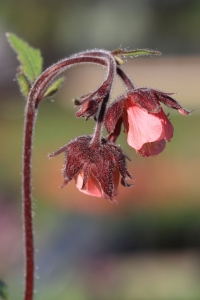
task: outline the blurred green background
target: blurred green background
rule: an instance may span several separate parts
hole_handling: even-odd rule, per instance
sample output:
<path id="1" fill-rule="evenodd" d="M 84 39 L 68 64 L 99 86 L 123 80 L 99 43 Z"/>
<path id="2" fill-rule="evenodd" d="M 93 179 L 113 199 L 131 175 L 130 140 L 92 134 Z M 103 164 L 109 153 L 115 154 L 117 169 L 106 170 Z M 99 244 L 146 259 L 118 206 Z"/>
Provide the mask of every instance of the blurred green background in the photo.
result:
<path id="1" fill-rule="evenodd" d="M 135 179 L 135 186 L 130 189 L 120 188 L 117 207 L 105 199 L 89 197 L 77 191 L 73 182 L 63 189 L 58 188 L 62 181 L 61 171 L 63 160 L 62 155 L 48 161 L 47 155 L 78 135 L 92 132 L 94 125 L 93 120 L 74 119 L 75 110 L 71 99 L 92 90 L 103 80 L 104 71 L 101 67 L 84 65 L 67 71 L 65 83 L 53 100 L 41 104 L 35 132 L 33 163 L 33 183 L 35 239 L 36 249 L 36 292 L 35 299 L 71 299 L 76 300 L 125 299 L 155 299 L 200 299 L 200 141 L 199 137 L 200 119 L 199 115 L 200 75 L 200 1 L 190 0 L 96 1 L 92 0 L 80 1 L 0 0 L 0 142 L 0 278 L 8 284 L 11 299 L 21 299 L 23 287 L 23 243 L 21 213 L 21 167 L 23 120 L 25 102 L 19 91 L 14 77 L 18 63 L 5 38 L 5 32 L 12 32 L 23 38 L 33 46 L 41 49 L 44 59 L 44 68 L 60 59 L 73 53 L 92 48 L 103 48 L 111 50 L 120 46 L 132 48 L 147 48 L 159 50 L 163 53 L 163 57 L 133 58 L 124 67 L 137 86 L 149 86 L 168 92 L 177 92 L 176 99 L 188 109 L 195 109 L 190 117 L 181 116 L 177 111 L 170 111 L 170 118 L 175 128 L 174 137 L 162 154 L 155 158 L 142 158 L 127 146 L 124 133 L 118 141 L 131 160 L 128 168 Z M 113 92 L 113 99 L 125 89 L 117 79 Z"/>

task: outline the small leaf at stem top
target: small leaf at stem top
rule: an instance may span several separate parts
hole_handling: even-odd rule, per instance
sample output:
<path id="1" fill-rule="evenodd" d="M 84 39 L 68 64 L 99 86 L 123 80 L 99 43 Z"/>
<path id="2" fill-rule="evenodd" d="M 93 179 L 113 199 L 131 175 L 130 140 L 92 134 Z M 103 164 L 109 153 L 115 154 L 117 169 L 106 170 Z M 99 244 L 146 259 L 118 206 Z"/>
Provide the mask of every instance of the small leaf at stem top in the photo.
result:
<path id="1" fill-rule="evenodd" d="M 7 286 L 0 278 L 0 298 L 2 298 L 4 300 L 8 300 L 8 291 Z"/>
<path id="2" fill-rule="evenodd" d="M 22 93 L 25 97 L 27 97 L 31 86 L 30 85 L 30 84 L 26 77 L 20 68 L 18 70 L 17 76 L 17 80 L 20 87 L 20 89 Z"/>
<path id="3" fill-rule="evenodd" d="M 53 96 L 58 90 L 61 86 L 64 80 L 64 79 L 65 78 L 61 77 L 59 78 L 50 85 L 46 91 L 43 96 L 43 99 L 49 97 Z"/>
<path id="4" fill-rule="evenodd" d="M 112 55 L 117 56 L 134 57 L 140 56 L 153 55 L 161 55 L 161 52 L 147 49 L 140 49 L 130 50 L 124 49 L 118 48 L 120 49 L 117 49 L 111 52 Z"/>
<path id="5" fill-rule="evenodd" d="M 14 51 L 17 53 L 17 57 L 19 61 L 21 64 L 21 69 L 22 71 L 29 81 L 32 84 L 41 73 L 42 71 L 42 57 L 40 51 L 41 50 L 35 49 L 30 46 L 26 42 L 19 38 L 14 34 L 10 33 L 7 33 L 6 35 L 9 42 Z"/>

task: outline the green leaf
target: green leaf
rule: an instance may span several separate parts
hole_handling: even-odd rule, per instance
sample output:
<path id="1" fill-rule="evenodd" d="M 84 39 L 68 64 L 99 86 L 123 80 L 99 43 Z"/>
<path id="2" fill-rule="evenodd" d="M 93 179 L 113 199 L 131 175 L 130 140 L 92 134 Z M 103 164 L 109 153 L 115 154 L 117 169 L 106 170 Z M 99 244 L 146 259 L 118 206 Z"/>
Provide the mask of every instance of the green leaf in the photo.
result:
<path id="1" fill-rule="evenodd" d="M 43 96 L 43 99 L 47 97 L 49 97 L 55 94 L 58 90 L 62 84 L 64 80 L 64 79 L 65 78 L 61 77 L 59 78 L 50 85 L 46 91 Z"/>
<path id="2" fill-rule="evenodd" d="M 32 84 L 41 73 L 42 71 L 42 57 L 40 51 L 40 50 L 30 47 L 26 42 L 19 38 L 14 34 L 10 33 L 7 33 L 6 35 L 9 42 L 14 51 L 17 53 L 17 57 L 19 61 L 21 64 L 21 69 L 22 71 L 29 81 Z"/>
<path id="3" fill-rule="evenodd" d="M 20 87 L 20 89 L 22 93 L 25 97 L 27 97 L 30 89 L 30 84 L 26 77 L 25 76 L 20 68 L 19 69 L 17 75 L 17 80 Z"/>
<path id="4" fill-rule="evenodd" d="M 8 300 L 8 291 L 7 286 L 0 278 L 0 297 L 4 300 Z"/>
<path id="5" fill-rule="evenodd" d="M 134 57 L 140 56 L 153 55 L 161 55 L 161 52 L 147 49 L 136 49 L 134 50 L 120 49 L 121 48 L 117 49 L 111 52 L 113 54 L 111 55 L 117 56 Z"/>

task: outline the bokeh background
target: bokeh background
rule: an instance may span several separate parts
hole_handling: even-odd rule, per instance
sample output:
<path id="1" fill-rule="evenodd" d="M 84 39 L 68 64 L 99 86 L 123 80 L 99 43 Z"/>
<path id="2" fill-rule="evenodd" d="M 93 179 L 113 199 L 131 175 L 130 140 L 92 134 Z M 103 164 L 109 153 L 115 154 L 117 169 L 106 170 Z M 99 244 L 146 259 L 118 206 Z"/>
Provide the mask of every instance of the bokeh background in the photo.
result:
<path id="1" fill-rule="evenodd" d="M 176 92 L 175 98 L 186 108 L 195 110 L 190 117 L 181 116 L 177 111 L 170 111 L 170 118 L 175 128 L 174 137 L 162 154 L 155 158 L 142 158 L 127 146 L 125 135 L 121 135 L 119 142 L 132 161 L 128 166 L 135 180 L 135 186 L 130 189 L 120 187 L 117 207 L 105 199 L 89 197 L 77 191 L 73 182 L 63 189 L 58 188 L 62 181 L 61 171 L 63 160 L 62 155 L 48 161 L 47 155 L 78 135 L 92 132 L 94 125 L 92 120 L 75 119 L 75 110 L 71 99 L 94 89 L 103 79 L 105 70 L 100 67 L 84 65 L 67 71 L 65 84 L 54 98 L 41 104 L 35 132 L 33 163 L 33 179 L 34 215 L 36 254 L 36 276 L 35 299 L 66 299 L 81 300 L 120 299 L 129 300 L 166 299 L 171 300 L 180 299 L 200 299 L 200 132 L 200 5 L 200 1 L 190 0 L 137 0 L 111 1 L 33 0 L 0 0 L 0 151 L 0 278 L 8 284 L 10 299 L 21 299 L 23 288 L 23 241 L 21 211 L 21 166 L 23 121 L 25 101 L 20 94 L 15 78 L 15 74 L 18 63 L 5 38 L 5 32 L 12 32 L 23 38 L 33 46 L 41 49 L 44 59 L 44 68 L 60 59 L 73 53 L 92 48 L 103 48 L 112 50 L 120 46 L 132 48 L 147 48 L 159 50 L 163 53 L 162 57 L 133 58 L 124 67 L 137 86 L 149 86 L 168 92 Z M 113 99 L 125 89 L 117 79 L 113 91 Z"/>

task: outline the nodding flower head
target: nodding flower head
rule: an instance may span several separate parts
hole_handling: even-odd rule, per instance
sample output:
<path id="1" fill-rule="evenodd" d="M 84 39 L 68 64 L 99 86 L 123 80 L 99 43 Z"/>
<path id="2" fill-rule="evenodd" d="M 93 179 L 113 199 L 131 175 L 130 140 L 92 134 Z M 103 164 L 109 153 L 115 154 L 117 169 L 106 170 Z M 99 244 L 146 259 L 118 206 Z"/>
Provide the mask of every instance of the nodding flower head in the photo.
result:
<path id="1" fill-rule="evenodd" d="M 99 105 L 98 101 L 93 99 L 94 97 L 93 93 L 89 93 L 89 94 L 79 97 L 81 98 L 76 98 L 74 101 L 74 105 L 78 107 L 79 108 L 77 112 L 76 113 L 76 117 L 85 117 L 87 121 L 91 116 L 95 116 L 98 110 L 99 106 Z"/>
<path id="2" fill-rule="evenodd" d="M 191 113 L 185 109 L 176 101 L 170 97 L 171 94 L 148 88 L 137 88 L 120 97 L 109 107 L 106 115 L 104 124 L 109 134 L 110 134 L 109 139 L 114 142 L 117 138 L 120 132 L 122 122 L 124 125 L 125 131 L 127 134 L 127 141 L 130 146 L 134 148 L 143 156 L 155 156 L 164 150 L 166 141 L 170 141 L 173 135 L 173 127 L 167 116 L 164 112 L 160 104 L 160 101 L 171 108 L 177 109 L 181 114 L 186 115 Z"/>
<path id="3" fill-rule="evenodd" d="M 127 178 L 133 179 L 132 178 L 127 169 L 126 162 L 126 157 L 120 147 L 113 143 L 101 137 L 101 142 L 97 145 L 92 143 L 92 136 L 80 136 L 55 152 L 49 155 L 49 157 L 53 157 L 65 151 L 65 160 L 63 170 L 62 169 L 64 180 L 62 187 L 68 184 L 74 178 L 77 187 L 80 191 L 86 194 L 98 197 L 109 198 L 112 202 L 116 203 L 115 197 L 118 193 L 118 185 L 121 176 L 121 184 L 127 187 L 133 185 L 126 183 Z"/>
<path id="4" fill-rule="evenodd" d="M 112 82 L 111 81 L 110 85 L 105 83 L 102 84 L 98 89 L 93 92 L 87 94 L 75 99 L 73 104 L 79 108 L 77 112 L 76 113 L 76 117 L 84 117 L 87 119 L 86 120 L 93 116 L 95 118 L 96 115 L 103 99 L 110 93 L 111 86 Z"/>

